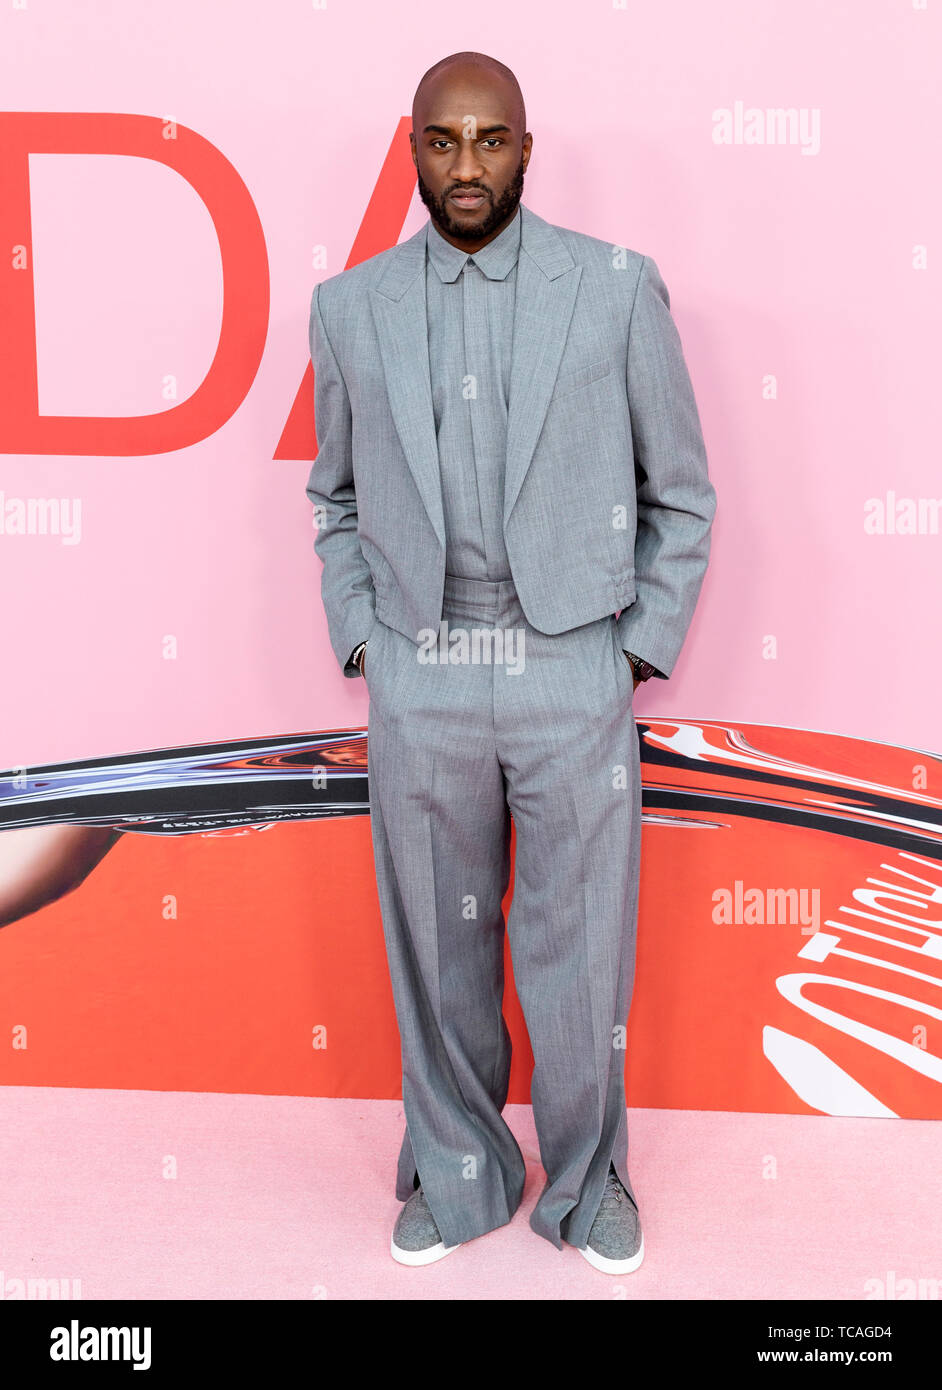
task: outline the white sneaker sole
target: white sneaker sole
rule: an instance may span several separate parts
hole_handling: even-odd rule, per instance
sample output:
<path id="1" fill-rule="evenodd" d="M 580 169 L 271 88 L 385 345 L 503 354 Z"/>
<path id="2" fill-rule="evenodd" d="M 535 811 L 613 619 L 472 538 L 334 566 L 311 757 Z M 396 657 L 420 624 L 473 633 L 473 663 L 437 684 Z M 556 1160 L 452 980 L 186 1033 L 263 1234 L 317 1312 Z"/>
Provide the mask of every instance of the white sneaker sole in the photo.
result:
<path id="1" fill-rule="evenodd" d="M 393 1239 L 391 1243 L 391 1252 L 392 1258 L 401 1264 L 414 1267 L 427 1265 L 435 1262 L 443 1258 L 459 1248 L 461 1243 L 451 1247 L 446 1247 L 443 1242 L 419 1251 L 409 1251 L 399 1248 Z"/>
<path id="2" fill-rule="evenodd" d="M 615 1275 L 632 1273 L 640 1267 L 644 1257 L 644 1239 L 642 1234 L 640 1247 L 636 1255 L 624 1260 L 613 1260 L 601 1255 L 588 1246 L 580 1249 L 580 1252 L 593 1267 L 602 1272 Z"/>

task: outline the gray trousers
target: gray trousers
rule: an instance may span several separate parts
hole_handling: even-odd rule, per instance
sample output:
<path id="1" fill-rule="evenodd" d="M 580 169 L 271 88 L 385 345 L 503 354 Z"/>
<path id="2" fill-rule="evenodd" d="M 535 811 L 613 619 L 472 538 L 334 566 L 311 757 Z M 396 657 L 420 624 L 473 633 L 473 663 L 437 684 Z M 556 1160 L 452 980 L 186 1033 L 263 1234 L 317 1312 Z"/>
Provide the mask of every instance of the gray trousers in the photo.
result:
<path id="1" fill-rule="evenodd" d="M 504 920 L 501 904 L 509 881 L 510 815 L 516 832 L 514 893 L 507 923 L 515 979 L 535 1057 L 531 1097 L 546 1183 L 530 1219 L 533 1230 L 556 1245 L 585 1245 L 611 1163 L 637 1206 L 628 1176 L 623 1037 L 633 982 L 640 846 L 641 782 L 631 669 L 620 648 L 614 614 L 559 635 L 540 634 L 527 623 L 512 582 L 447 577 L 442 617 L 447 626 L 506 646 L 465 653 L 461 664 L 422 663 L 416 643 L 380 621 L 367 648 L 364 674 L 369 688 L 368 764 L 372 838 L 380 906 L 401 1043 L 405 1126 L 395 1195 L 404 1202 L 420 1182 L 445 1245 L 461 1243 L 509 1222 L 523 1197 L 525 1160 L 502 1115 L 508 1088 L 511 1043 L 502 1012 Z M 437 654 L 448 654 L 449 643 L 439 637 Z"/>

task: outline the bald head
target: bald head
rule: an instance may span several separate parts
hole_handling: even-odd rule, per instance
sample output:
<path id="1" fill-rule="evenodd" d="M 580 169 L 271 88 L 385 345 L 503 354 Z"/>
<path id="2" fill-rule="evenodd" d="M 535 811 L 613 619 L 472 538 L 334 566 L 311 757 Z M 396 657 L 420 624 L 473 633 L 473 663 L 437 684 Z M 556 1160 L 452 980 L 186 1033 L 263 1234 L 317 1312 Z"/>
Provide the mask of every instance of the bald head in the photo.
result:
<path id="1" fill-rule="evenodd" d="M 489 55 L 472 51 L 464 51 L 444 57 L 427 70 L 420 80 L 413 99 L 412 116 L 414 124 L 418 119 L 417 110 L 420 102 L 434 101 L 436 93 L 440 94 L 442 82 L 449 80 L 467 83 L 492 82 L 502 93 L 522 136 L 526 129 L 526 117 L 524 99 L 516 76 L 509 67 Z"/>
<path id="2" fill-rule="evenodd" d="M 522 194 L 524 172 L 529 161 L 532 138 L 526 130 L 526 113 L 521 89 L 512 70 L 489 55 L 467 51 L 450 55 L 433 65 L 420 79 L 413 101 L 412 155 L 418 172 L 419 193 L 441 235 L 471 253 L 493 239 L 514 217 Z"/>

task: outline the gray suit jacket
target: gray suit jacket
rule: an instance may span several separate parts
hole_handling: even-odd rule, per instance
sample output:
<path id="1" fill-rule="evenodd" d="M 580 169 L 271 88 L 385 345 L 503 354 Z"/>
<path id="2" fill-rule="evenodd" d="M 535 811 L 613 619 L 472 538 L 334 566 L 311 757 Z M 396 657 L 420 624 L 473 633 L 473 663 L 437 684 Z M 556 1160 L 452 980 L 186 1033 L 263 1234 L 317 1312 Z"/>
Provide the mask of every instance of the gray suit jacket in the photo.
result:
<path id="1" fill-rule="evenodd" d="M 707 563 L 715 504 L 694 396 L 664 283 L 652 258 L 548 223 L 521 204 L 521 247 L 517 270 L 503 522 L 513 581 L 527 621 L 540 632 L 553 635 L 617 612 L 621 644 L 669 677 L 689 628 Z M 420 629 L 439 628 L 445 571 L 444 525 L 428 360 L 425 287 L 426 226 L 411 239 L 315 286 L 311 304 L 310 345 L 315 374 L 315 420 L 318 450 L 305 492 L 318 511 L 315 550 L 323 562 L 322 593 L 332 648 L 346 676 L 360 674 L 350 655 L 379 620 L 417 642 Z"/>

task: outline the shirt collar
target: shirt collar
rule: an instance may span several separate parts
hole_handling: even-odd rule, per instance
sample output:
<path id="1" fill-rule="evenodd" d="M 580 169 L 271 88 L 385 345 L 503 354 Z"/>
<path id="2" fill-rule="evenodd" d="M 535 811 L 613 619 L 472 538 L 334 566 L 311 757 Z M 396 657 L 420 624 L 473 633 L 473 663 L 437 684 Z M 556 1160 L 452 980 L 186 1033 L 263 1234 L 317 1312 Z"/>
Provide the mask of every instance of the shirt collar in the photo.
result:
<path id="1" fill-rule="evenodd" d="M 494 280 L 504 280 L 518 259 L 521 229 L 520 205 L 509 224 L 490 242 L 473 254 L 473 259 L 487 278 Z M 427 224 L 427 256 L 443 282 L 454 282 L 462 272 L 470 254 L 449 243 L 439 232 L 430 218 Z"/>

